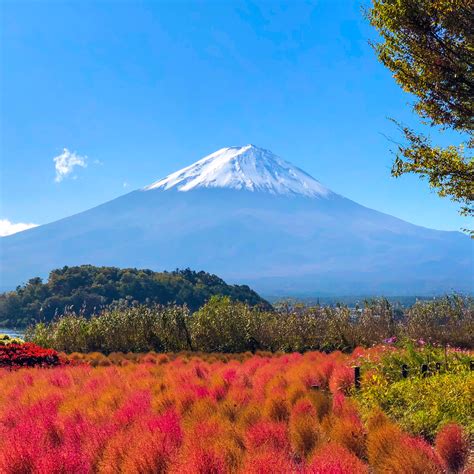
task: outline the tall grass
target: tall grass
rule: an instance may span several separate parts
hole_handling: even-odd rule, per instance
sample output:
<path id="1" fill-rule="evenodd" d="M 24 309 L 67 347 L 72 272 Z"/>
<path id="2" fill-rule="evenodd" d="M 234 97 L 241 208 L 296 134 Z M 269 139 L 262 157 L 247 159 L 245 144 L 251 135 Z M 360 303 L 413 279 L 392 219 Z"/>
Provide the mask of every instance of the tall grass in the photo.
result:
<path id="1" fill-rule="evenodd" d="M 198 311 L 191 314 L 186 306 L 136 306 L 120 309 L 109 308 L 90 318 L 80 314 L 67 313 L 48 324 L 41 323 L 27 330 L 25 338 L 42 346 L 68 352 L 144 352 L 148 351 L 169 352 L 188 350 L 211 352 L 240 352 L 262 350 L 274 352 L 353 350 L 357 345 L 366 347 L 388 340 L 403 339 L 420 340 L 424 343 L 470 348 L 474 347 L 474 304 L 472 300 L 454 296 L 428 302 L 419 302 L 403 312 L 393 307 L 385 300 L 368 301 L 363 308 L 352 310 L 347 307 L 281 307 L 273 311 L 267 311 L 237 302 L 232 302 L 228 297 L 214 297 Z M 345 384 L 345 374 L 339 374 L 339 383 Z"/>

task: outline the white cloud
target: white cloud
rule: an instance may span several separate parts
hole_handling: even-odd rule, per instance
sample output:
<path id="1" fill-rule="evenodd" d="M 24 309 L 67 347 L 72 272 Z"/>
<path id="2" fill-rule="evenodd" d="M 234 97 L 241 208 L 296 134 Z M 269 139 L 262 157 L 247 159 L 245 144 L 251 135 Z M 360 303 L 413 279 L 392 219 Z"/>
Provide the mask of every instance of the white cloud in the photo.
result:
<path id="1" fill-rule="evenodd" d="M 123 188 L 128 188 L 130 186 L 128 182 L 124 181 L 126 182 L 123 182 Z"/>
<path id="2" fill-rule="evenodd" d="M 14 223 L 6 219 L 0 219 L 0 237 L 1 237 L 13 234 L 38 226 L 38 224 L 28 223 Z"/>
<path id="3" fill-rule="evenodd" d="M 84 168 L 87 167 L 87 157 L 78 155 L 74 152 L 70 152 L 66 147 L 61 154 L 53 158 L 55 165 L 56 174 L 55 181 L 60 182 L 66 177 L 72 173 L 75 167 L 80 167 Z"/>

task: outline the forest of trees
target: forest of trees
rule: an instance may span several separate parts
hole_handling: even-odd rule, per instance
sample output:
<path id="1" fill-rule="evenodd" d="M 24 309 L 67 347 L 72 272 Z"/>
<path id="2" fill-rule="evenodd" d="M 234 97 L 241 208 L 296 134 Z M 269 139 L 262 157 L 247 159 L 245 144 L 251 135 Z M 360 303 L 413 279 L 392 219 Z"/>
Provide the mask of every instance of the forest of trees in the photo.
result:
<path id="1" fill-rule="evenodd" d="M 217 276 L 202 271 L 196 272 L 188 269 L 162 273 L 149 270 L 123 269 L 112 267 L 96 267 L 91 264 L 52 270 L 46 283 L 40 278 L 33 278 L 15 290 L 0 295 L 0 326 L 15 327 L 25 327 L 38 321 L 49 322 L 58 314 L 62 314 L 67 309 L 89 316 L 112 304 L 121 305 L 143 304 L 150 305 L 175 303 L 179 305 L 185 305 L 194 312 L 214 295 L 228 296 L 234 300 L 244 302 L 252 306 L 259 305 L 268 309 L 270 305 L 246 285 L 229 285 Z"/>

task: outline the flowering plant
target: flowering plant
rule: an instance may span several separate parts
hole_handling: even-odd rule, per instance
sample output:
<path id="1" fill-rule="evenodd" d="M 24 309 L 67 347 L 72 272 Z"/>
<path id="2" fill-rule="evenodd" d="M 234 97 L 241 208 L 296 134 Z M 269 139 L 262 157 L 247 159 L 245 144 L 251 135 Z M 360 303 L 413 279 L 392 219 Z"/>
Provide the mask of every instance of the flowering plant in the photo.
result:
<path id="1" fill-rule="evenodd" d="M 4 346 L 0 346 L 0 368 L 40 367 L 45 367 L 63 365 L 67 364 L 68 362 L 60 357 L 56 351 L 51 349 L 45 349 L 32 343 L 27 343 L 21 344 L 13 343 Z"/>

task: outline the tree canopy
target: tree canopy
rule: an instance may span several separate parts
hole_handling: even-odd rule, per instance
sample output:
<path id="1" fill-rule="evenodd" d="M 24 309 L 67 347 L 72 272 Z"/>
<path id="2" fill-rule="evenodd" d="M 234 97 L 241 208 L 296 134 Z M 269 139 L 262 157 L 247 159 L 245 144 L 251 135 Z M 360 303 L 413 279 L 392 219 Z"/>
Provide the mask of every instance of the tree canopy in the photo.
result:
<path id="1" fill-rule="evenodd" d="M 406 126 L 400 126 L 407 143 L 399 145 L 392 172 L 395 177 L 407 173 L 414 173 L 428 179 L 430 186 L 437 190 L 439 196 L 447 196 L 461 204 L 461 215 L 474 215 L 474 162 L 472 157 L 474 120 L 474 77 L 473 73 L 474 55 L 474 0 L 373 0 L 373 6 L 366 13 L 370 22 L 379 32 L 382 41 L 372 44 L 379 59 L 392 72 L 395 79 L 402 88 L 415 96 L 414 109 L 426 124 L 443 129 L 450 129 L 460 133 L 460 143 L 446 147 L 432 146 L 430 139 Z"/>
<path id="2" fill-rule="evenodd" d="M 217 276 L 202 271 L 196 272 L 189 269 L 158 273 L 150 270 L 122 269 L 111 267 L 95 267 L 90 264 L 53 270 L 45 283 L 39 278 L 34 278 L 15 290 L 0 295 L 0 325 L 20 327 L 39 321 L 51 321 L 56 314 L 61 314 L 68 308 L 88 316 L 111 304 L 143 304 L 150 305 L 175 303 L 179 305 L 187 305 L 191 311 L 197 310 L 214 295 L 228 296 L 234 300 L 244 302 L 250 305 L 261 305 L 268 308 L 270 305 L 246 285 L 229 285 Z"/>

